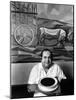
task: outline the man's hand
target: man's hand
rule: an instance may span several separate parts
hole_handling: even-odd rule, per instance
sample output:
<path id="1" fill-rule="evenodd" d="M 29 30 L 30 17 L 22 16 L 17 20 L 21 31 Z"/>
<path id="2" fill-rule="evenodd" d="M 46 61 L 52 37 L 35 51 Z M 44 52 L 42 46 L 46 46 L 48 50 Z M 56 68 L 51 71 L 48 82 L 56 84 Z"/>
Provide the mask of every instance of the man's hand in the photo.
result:
<path id="1" fill-rule="evenodd" d="M 28 92 L 35 92 L 37 88 L 37 85 L 35 84 L 29 84 L 27 88 L 28 88 Z"/>

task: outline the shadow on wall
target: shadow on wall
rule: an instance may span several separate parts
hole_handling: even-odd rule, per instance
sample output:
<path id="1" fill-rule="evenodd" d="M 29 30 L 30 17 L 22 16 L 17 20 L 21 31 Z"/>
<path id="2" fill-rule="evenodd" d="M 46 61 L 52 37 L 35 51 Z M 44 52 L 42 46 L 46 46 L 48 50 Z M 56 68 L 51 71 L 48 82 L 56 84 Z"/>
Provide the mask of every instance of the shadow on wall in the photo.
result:
<path id="1" fill-rule="evenodd" d="M 66 62 L 62 61 L 60 62 L 55 62 L 58 63 L 61 67 L 61 68 L 66 76 L 68 80 L 69 79 L 72 79 L 73 81 L 74 75 L 74 63 L 75 62 L 71 61 Z"/>
<path id="2" fill-rule="evenodd" d="M 11 66 L 11 85 L 17 85 L 20 84 L 18 85 L 23 84 L 27 84 L 30 72 L 32 68 L 36 63 L 37 62 L 33 63 L 12 63 Z M 74 67 L 73 69 L 74 65 L 73 67 L 73 61 L 63 62 L 65 61 L 58 61 L 55 63 L 59 64 L 64 72 L 64 73 L 68 79 L 73 79 L 74 77 Z"/>

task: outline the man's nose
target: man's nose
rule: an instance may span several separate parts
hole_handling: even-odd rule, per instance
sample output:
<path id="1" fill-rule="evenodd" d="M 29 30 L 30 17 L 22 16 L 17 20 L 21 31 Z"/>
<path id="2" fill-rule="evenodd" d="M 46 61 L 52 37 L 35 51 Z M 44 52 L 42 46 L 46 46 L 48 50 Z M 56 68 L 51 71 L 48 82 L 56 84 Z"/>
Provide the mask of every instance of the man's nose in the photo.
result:
<path id="1" fill-rule="evenodd" d="M 47 58 L 46 61 L 49 62 L 49 58 Z"/>

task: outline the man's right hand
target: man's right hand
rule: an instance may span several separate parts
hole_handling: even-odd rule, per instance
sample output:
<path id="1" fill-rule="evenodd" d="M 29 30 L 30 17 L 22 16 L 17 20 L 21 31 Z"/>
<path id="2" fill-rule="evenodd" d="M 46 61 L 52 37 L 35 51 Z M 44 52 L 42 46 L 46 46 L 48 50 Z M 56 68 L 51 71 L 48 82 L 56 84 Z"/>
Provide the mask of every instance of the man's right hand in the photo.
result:
<path id="1" fill-rule="evenodd" d="M 28 92 L 35 92 L 37 87 L 37 85 L 35 84 L 29 84 L 27 88 L 28 88 Z"/>

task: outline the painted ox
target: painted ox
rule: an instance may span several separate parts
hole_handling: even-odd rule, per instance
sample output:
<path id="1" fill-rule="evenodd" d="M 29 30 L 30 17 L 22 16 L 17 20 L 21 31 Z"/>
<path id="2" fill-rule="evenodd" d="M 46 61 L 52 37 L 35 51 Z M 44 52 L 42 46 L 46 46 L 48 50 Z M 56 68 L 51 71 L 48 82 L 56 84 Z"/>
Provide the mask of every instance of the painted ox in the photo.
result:
<path id="1" fill-rule="evenodd" d="M 57 39 L 58 42 L 62 42 L 60 43 L 63 44 L 63 40 L 64 41 L 66 36 L 66 32 L 62 29 L 49 29 L 42 27 L 40 28 L 41 34 L 41 36 L 40 34 L 41 40 L 43 38 L 51 40 L 56 39 Z"/>
<path id="2" fill-rule="evenodd" d="M 45 35 L 58 36 L 59 38 L 57 39 L 61 40 L 65 38 L 66 36 L 66 32 L 62 29 L 49 29 L 42 27 L 40 28 L 41 32 L 41 35 L 45 34 L 43 35 Z"/>

